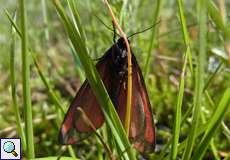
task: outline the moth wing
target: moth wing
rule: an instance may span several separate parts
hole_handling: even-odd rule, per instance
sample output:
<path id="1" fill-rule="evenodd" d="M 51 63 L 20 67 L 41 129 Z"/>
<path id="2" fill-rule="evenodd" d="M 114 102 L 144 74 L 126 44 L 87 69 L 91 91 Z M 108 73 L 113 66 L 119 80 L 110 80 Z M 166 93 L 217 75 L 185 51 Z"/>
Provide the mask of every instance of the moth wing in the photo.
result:
<path id="1" fill-rule="evenodd" d="M 142 74 L 138 64 L 133 54 L 132 57 L 132 81 L 133 85 L 132 92 L 132 106 L 131 113 L 130 130 L 129 137 L 135 148 L 142 153 L 146 153 L 153 152 L 155 147 L 155 127 L 153 121 L 151 110 L 151 106 L 149 100 L 146 88 Z M 118 98 L 118 106 L 117 110 L 120 117 L 123 123 L 125 120 L 126 107 L 127 87 L 127 81 L 125 86 L 121 86 L 120 92 Z"/>
<path id="2" fill-rule="evenodd" d="M 87 137 L 93 130 L 82 117 L 80 112 L 76 109 L 80 106 L 81 108 L 90 120 L 94 126 L 96 128 L 100 128 L 102 125 L 104 121 L 104 116 L 102 112 L 94 94 L 87 80 L 85 80 L 85 81 L 77 93 L 70 106 L 65 117 L 60 130 L 59 137 L 59 141 L 63 144 L 73 144 Z M 101 59 L 97 64 L 96 66 L 99 73 L 107 89 L 109 83 L 109 79 L 108 73 L 109 75 L 107 64 L 107 60 L 105 59 Z"/>

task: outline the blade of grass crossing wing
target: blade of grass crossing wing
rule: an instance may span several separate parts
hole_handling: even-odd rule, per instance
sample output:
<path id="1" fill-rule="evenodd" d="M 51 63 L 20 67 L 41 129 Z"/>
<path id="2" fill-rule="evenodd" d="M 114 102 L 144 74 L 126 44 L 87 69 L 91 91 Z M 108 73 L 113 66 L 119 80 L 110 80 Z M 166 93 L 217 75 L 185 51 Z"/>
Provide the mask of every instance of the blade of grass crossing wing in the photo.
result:
<path id="1" fill-rule="evenodd" d="M 74 25 L 69 18 L 65 13 L 65 12 L 59 1 L 55 0 L 53 0 L 55 6 L 61 18 L 71 41 L 75 49 L 79 56 L 79 58 L 81 62 L 87 77 L 89 83 L 92 88 L 95 95 L 100 105 L 105 117 L 107 123 L 111 129 L 121 151 L 123 151 L 129 148 L 125 154 L 125 156 L 124 154 L 125 159 L 135 159 L 134 153 L 131 150 L 131 146 L 124 130 L 122 124 L 110 99 L 108 95 L 97 71 L 92 61 L 88 55 L 87 50 L 79 34 Z"/>

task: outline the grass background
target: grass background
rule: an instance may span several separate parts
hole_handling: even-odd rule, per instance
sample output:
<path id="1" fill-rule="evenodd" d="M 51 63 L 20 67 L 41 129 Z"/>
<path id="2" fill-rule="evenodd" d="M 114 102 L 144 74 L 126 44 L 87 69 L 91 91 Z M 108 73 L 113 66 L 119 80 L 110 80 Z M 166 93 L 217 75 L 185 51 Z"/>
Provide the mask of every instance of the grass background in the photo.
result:
<path id="1" fill-rule="evenodd" d="M 229 87 L 230 83 L 230 74 L 227 49 L 230 45 L 229 28 L 229 18 L 230 2 L 222 0 L 211 2 L 213 1 L 177 1 L 143 0 L 123 1 L 117 0 L 110 2 L 114 12 L 128 35 L 146 28 L 160 21 L 153 29 L 135 36 L 130 39 L 132 49 L 142 69 L 146 83 L 157 129 L 157 142 L 156 153 L 149 155 L 149 159 L 209 159 L 228 159 L 230 152 L 230 113 L 229 109 L 230 99 Z M 86 76 L 90 78 L 82 60 L 78 48 L 70 43 L 75 44 L 80 43 L 72 38 L 58 14 L 52 1 L 25 1 L 27 27 L 25 31 L 28 37 L 26 45 L 29 65 L 25 66 L 22 62 L 22 56 L 21 43 L 24 36 L 20 36 L 12 30 L 12 26 L 4 11 L 6 8 L 11 18 L 16 13 L 15 20 L 22 35 L 23 33 L 21 7 L 22 1 L 9 0 L 4 2 L 0 1 L 1 14 L 0 19 L 0 44 L 1 48 L 0 55 L 0 121 L 0 137 L 16 137 L 20 136 L 19 127 L 15 123 L 20 121 L 14 114 L 18 105 L 22 122 L 28 122 L 24 116 L 25 110 L 23 91 L 23 66 L 30 70 L 30 87 L 33 122 L 33 137 L 36 157 L 46 157 L 63 155 L 67 157 L 77 157 L 83 159 L 103 159 L 107 156 L 102 145 L 96 136 L 92 136 L 80 144 L 71 148 L 58 145 L 57 140 L 58 131 L 63 117 L 62 110 L 66 111 L 71 100 L 84 80 Z M 83 36 L 79 39 L 85 42 L 84 46 L 92 59 L 99 58 L 113 43 L 113 33 L 104 26 L 97 17 L 112 28 L 111 21 L 106 8 L 102 1 L 93 1 L 87 0 L 74 2 L 81 22 L 74 27 L 84 30 L 80 35 L 85 35 L 86 41 Z M 109 140 L 105 140 L 115 155 L 120 149 Z M 69 9 L 67 1 L 63 0 L 62 4 L 66 14 L 70 15 L 73 10 Z M 110 132 L 104 127 L 99 133 L 104 137 L 111 136 L 114 132 Z M 24 143 L 24 154 L 28 157 L 34 157 L 33 153 L 25 149 L 27 143 Z M 33 55 L 41 71 L 39 76 L 33 59 Z M 16 92 L 11 92 L 14 87 Z M 128 155 L 125 159 L 131 159 Z"/>

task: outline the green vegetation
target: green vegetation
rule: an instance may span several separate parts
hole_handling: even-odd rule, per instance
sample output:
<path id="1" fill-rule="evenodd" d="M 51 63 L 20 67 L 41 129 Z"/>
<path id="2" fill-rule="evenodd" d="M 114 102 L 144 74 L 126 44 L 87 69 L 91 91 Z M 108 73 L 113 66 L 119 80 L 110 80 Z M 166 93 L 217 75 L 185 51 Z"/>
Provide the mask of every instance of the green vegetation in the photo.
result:
<path id="1" fill-rule="evenodd" d="M 78 159 L 124 159 L 129 160 L 140 159 L 141 155 L 134 151 L 131 144 L 127 138 L 125 131 L 102 83 L 94 65 L 97 58 L 101 57 L 109 47 L 113 45 L 113 32 L 106 27 L 97 17 L 112 29 L 111 18 L 103 1 L 90 1 L 58 0 L 46 1 L 10 0 L 0 2 L 1 15 L 0 20 L 0 44 L 1 48 L 0 55 L 0 118 L 1 122 L 0 131 L 0 137 L 18 137 L 22 138 L 23 156 L 31 160 L 35 157 L 39 159 Z M 206 160 L 213 159 L 217 160 L 230 158 L 230 71 L 229 67 L 230 43 L 230 2 L 222 0 L 210 1 L 203 0 L 197 1 L 184 1 L 138 0 L 126 1 L 118 0 L 109 2 L 124 31 L 129 35 L 157 23 L 151 30 L 133 36 L 130 40 L 131 47 L 143 72 L 152 108 L 154 120 L 157 126 L 156 139 L 156 152 L 147 155 L 147 159 L 174 160 L 178 159 L 185 160 Z M 74 146 L 63 146 L 58 143 L 58 134 L 61 123 L 71 101 L 86 77 L 94 92 L 105 116 L 105 125 L 85 140 Z"/>

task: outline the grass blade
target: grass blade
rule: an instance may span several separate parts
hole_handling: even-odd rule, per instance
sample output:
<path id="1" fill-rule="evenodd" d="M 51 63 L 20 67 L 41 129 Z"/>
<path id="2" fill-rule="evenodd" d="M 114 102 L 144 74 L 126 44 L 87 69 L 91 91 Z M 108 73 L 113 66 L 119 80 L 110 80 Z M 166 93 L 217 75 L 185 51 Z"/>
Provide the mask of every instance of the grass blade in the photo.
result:
<path id="1" fill-rule="evenodd" d="M 159 157 L 159 159 L 163 159 L 167 153 L 168 147 L 169 149 L 171 142 L 172 144 L 172 138 L 174 137 L 171 137 L 168 141 L 164 146 L 164 147 L 161 151 Z M 186 121 L 186 120 L 192 112 L 192 107 L 190 107 L 183 116 L 181 122 L 180 126 L 184 126 L 183 125 Z"/>
<path id="2" fill-rule="evenodd" d="M 205 72 L 204 71 L 206 55 L 206 38 L 207 30 L 206 21 L 207 17 L 206 12 L 206 1 L 204 0 L 199 0 L 201 1 L 197 1 L 198 5 L 198 10 L 199 30 L 199 54 L 197 58 L 198 64 L 196 71 L 195 78 L 195 90 L 194 101 L 193 106 L 194 104 L 194 110 L 193 115 L 192 124 L 189 135 L 188 134 L 188 139 L 184 153 L 183 158 L 183 160 L 189 160 L 192 152 L 195 141 L 196 134 L 199 122 L 200 114 L 201 103 L 202 99 L 202 95 L 204 83 L 204 76 Z"/>
<path id="3" fill-rule="evenodd" d="M 208 145 L 210 142 L 213 136 L 220 125 L 223 118 L 224 118 L 224 114 L 228 111 L 227 110 L 230 106 L 230 88 L 227 88 L 225 92 L 217 108 L 212 117 L 208 123 L 208 125 L 204 135 L 200 143 L 196 149 L 192 158 L 192 160 L 200 160 L 203 156 L 209 145 Z"/>
<path id="4" fill-rule="evenodd" d="M 5 9 L 5 13 L 12 26 L 13 26 L 17 33 L 20 37 L 21 39 L 22 35 L 20 30 L 14 21 L 11 17 L 7 9 L 6 11 Z"/>
<path id="5" fill-rule="evenodd" d="M 86 39 L 86 36 L 84 30 L 81 26 L 81 22 L 80 17 L 78 12 L 74 1 L 72 0 L 67 0 L 68 4 L 74 18 L 74 20 L 79 31 L 79 33 L 84 43 L 85 43 Z"/>
<path id="6" fill-rule="evenodd" d="M 30 74 L 29 61 L 29 57 L 27 45 L 27 29 L 26 25 L 27 21 L 26 9 L 25 2 L 24 0 L 19 0 L 20 15 L 21 29 L 22 36 L 21 37 L 21 42 L 22 62 L 22 68 L 23 96 L 23 101 L 25 117 L 25 129 L 26 133 L 27 153 L 27 158 L 29 159 L 33 159 L 35 158 L 34 147 L 34 142 L 33 138 L 34 138 L 33 134 L 33 130 L 32 111 L 31 101 L 30 84 Z"/>
<path id="7" fill-rule="evenodd" d="M 179 8 L 179 12 L 181 24 L 183 34 L 184 42 L 186 46 L 187 50 L 186 50 L 188 54 L 188 59 L 190 70 L 193 76 L 193 68 L 192 57 L 190 44 L 190 40 L 189 33 L 188 34 L 186 19 L 184 15 L 183 4 L 183 0 L 177 0 L 177 3 Z"/>
<path id="8" fill-rule="evenodd" d="M 45 33 L 45 40 L 48 42 L 50 38 L 49 30 L 48 23 L 47 8 L 47 4 L 45 3 L 48 3 L 44 0 L 41 1 L 42 10 L 43 22 L 45 26 L 44 35 Z"/>
<path id="9" fill-rule="evenodd" d="M 19 106 L 18 105 L 16 92 L 16 88 L 15 71 L 15 31 L 16 33 L 14 26 L 12 26 L 12 35 L 10 56 L 10 74 L 11 88 L 12 102 L 14 110 L 16 122 L 16 124 L 19 136 L 21 137 L 23 149 L 26 150 L 26 143 L 25 134 L 22 125 L 21 126 L 22 122 L 20 116 Z M 14 17 L 16 18 L 16 13 Z M 14 19 L 13 23 L 15 21 Z M 9 17 L 9 14 L 8 15 Z M 12 19 L 13 21 L 13 18 Z"/>
<path id="10" fill-rule="evenodd" d="M 210 16 L 215 24 L 218 30 L 221 30 L 223 32 L 223 36 L 226 40 L 230 40 L 230 32 L 229 27 L 226 26 L 224 22 L 223 18 L 220 13 L 220 12 L 217 7 L 213 1 L 208 1 L 207 4 L 208 8 L 208 12 Z"/>
<path id="11" fill-rule="evenodd" d="M 180 20 L 182 28 L 183 36 L 186 47 L 187 45 L 185 56 L 185 61 L 183 65 L 181 76 L 181 80 L 180 83 L 178 96 L 176 109 L 175 114 L 175 116 L 173 128 L 173 137 L 172 141 L 171 158 L 172 160 L 176 160 L 177 156 L 177 147 L 179 139 L 180 132 L 181 116 L 181 110 L 184 93 L 185 73 L 186 72 L 187 58 L 188 58 L 190 66 L 191 73 L 193 73 L 192 61 L 192 57 L 190 49 L 190 40 L 188 32 L 186 26 L 186 20 L 184 16 L 184 14 L 182 0 L 178 0 L 177 3 L 178 3 L 180 18 Z"/>
<path id="12" fill-rule="evenodd" d="M 171 158 L 172 160 L 176 160 L 177 156 L 177 147 L 179 139 L 180 132 L 181 116 L 181 110 L 183 99 L 184 94 L 185 80 L 185 74 L 187 62 L 187 56 L 188 52 L 187 54 L 186 52 L 185 61 L 183 65 L 183 69 L 182 70 L 180 83 L 179 87 L 179 91 L 177 101 L 176 110 L 174 116 L 173 133 L 172 145 L 171 154 Z"/>
<path id="13" fill-rule="evenodd" d="M 224 44 L 225 50 L 228 54 L 228 61 L 230 65 L 230 31 L 229 26 L 225 23 L 223 15 L 220 13 L 219 9 L 218 9 L 213 1 L 208 1 L 208 8 L 209 14 L 216 26 L 218 30 L 220 30 L 222 32 L 222 36 L 223 36 L 225 42 Z"/>
<path id="14" fill-rule="evenodd" d="M 154 27 L 151 35 L 149 48 L 148 49 L 146 60 L 144 68 L 144 79 L 146 79 L 147 74 L 148 76 L 150 66 L 151 66 L 152 59 L 151 52 L 152 54 L 152 50 L 155 44 L 156 39 L 157 27 Z M 157 23 L 159 17 L 161 2 L 161 0 L 157 0 L 156 3 L 156 8 L 154 9 L 153 18 L 154 16 L 153 21 L 153 25 Z"/>

